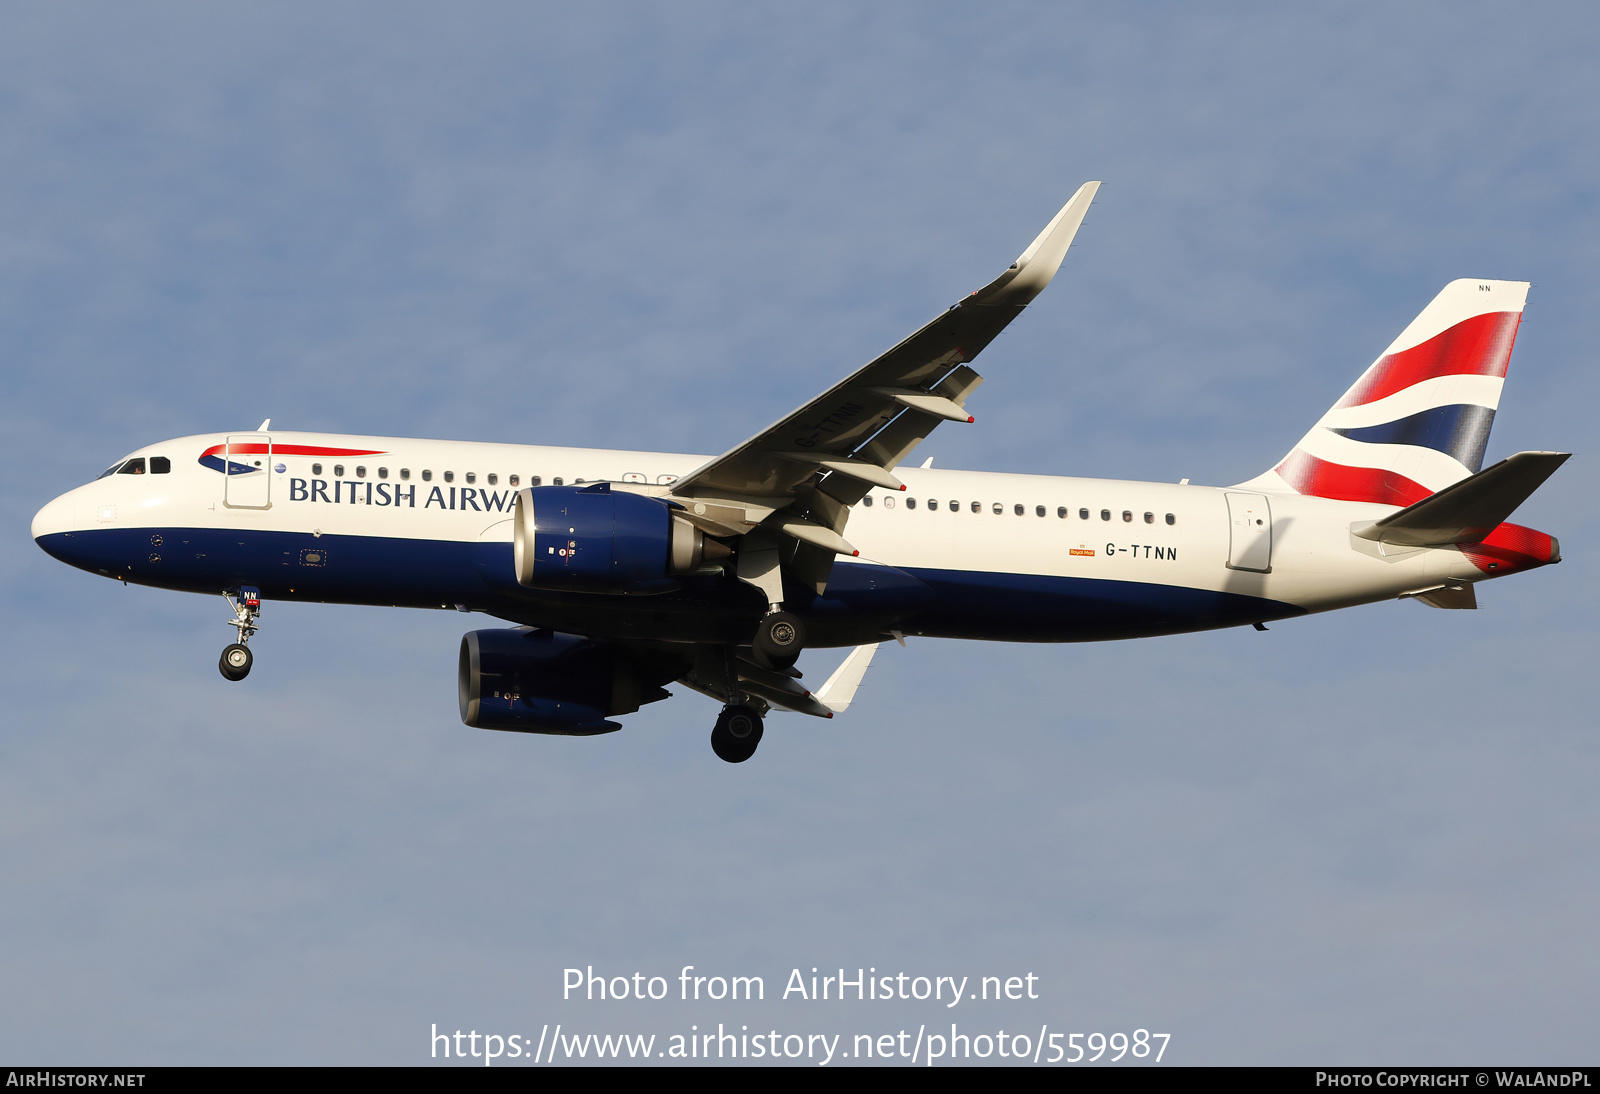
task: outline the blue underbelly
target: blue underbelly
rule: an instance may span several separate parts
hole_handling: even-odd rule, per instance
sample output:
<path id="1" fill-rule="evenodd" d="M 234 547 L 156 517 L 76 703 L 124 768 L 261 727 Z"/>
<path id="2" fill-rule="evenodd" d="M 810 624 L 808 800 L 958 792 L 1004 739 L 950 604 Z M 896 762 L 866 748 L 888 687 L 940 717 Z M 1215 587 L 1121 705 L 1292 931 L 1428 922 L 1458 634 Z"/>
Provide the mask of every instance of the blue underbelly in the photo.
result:
<path id="1" fill-rule="evenodd" d="M 509 544 L 226 530 L 145 529 L 91 529 L 39 538 L 40 546 L 54 557 L 89 571 L 140 584 L 204 593 L 255 585 L 266 599 L 425 607 L 462 606 L 516 622 L 594 635 L 708 642 L 743 641 L 766 602 L 752 587 L 716 576 L 686 579 L 678 590 L 648 597 L 539 592 L 515 584 Z M 874 641 L 890 630 L 940 637 L 1014 641 L 1090 641 L 1226 627 L 1302 614 L 1294 605 L 1236 594 L 1140 582 L 918 568 L 902 570 L 871 563 L 837 564 L 824 596 L 793 584 L 785 590 L 785 606 L 808 618 L 811 645 L 845 645 Z"/>

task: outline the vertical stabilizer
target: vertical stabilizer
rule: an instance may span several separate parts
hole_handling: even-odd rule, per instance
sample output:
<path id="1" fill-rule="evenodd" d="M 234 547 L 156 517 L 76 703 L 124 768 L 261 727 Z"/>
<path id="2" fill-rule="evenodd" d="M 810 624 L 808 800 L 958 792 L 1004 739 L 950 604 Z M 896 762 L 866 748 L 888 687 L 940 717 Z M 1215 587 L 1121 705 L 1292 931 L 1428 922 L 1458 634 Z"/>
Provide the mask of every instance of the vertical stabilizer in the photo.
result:
<path id="1" fill-rule="evenodd" d="M 1274 469 L 1243 485 L 1267 491 L 1286 491 L 1334 499 L 1408 506 L 1479 471 L 1529 287 L 1527 282 L 1464 279 L 1450 282 Z"/>

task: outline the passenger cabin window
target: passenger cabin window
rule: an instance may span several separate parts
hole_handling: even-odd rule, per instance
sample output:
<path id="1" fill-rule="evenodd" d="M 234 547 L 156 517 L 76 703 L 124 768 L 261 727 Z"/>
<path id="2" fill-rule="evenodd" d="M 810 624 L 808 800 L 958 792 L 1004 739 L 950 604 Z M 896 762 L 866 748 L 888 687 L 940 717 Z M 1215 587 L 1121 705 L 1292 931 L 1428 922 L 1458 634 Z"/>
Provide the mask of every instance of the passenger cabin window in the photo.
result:
<path id="1" fill-rule="evenodd" d="M 402 468 L 399 472 L 400 479 L 405 480 L 409 480 L 410 476 L 410 470 L 407 468 Z"/>
<path id="2" fill-rule="evenodd" d="M 336 477 L 343 477 L 344 473 L 344 465 L 334 465 L 333 470 L 333 475 Z"/>
<path id="3" fill-rule="evenodd" d="M 508 484 L 512 487 L 518 487 L 520 480 L 519 475 L 513 474 L 508 477 Z M 493 480 L 491 479 L 491 485 Z"/>
<path id="4" fill-rule="evenodd" d="M 467 484 L 474 484 L 476 481 L 476 475 L 472 472 L 467 472 L 464 477 Z"/>
<path id="5" fill-rule="evenodd" d="M 1025 511 L 1025 507 L 1020 503 L 1014 505 L 1014 511 L 1015 515 L 1020 516 L 1024 515 Z"/>
<path id="6" fill-rule="evenodd" d="M 379 467 L 377 470 L 377 475 L 379 479 L 384 480 L 388 478 L 388 469 L 384 467 Z"/>
<path id="7" fill-rule="evenodd" d="M 153 474 L 165 474 L 170 473 L 171 466 L 170 459 L 166 457 L 152 457 L 150 460 L 150 472 Z"/>
<path id="8" fill-rule="evenodd" d="M 449 483 L 454 481 L 454 472 L 448 470 L 443 472 L 443 481 Z"/>
<path id="9" fill-rule="evenodd" d="M 1063 506 L 1058 508 L 1057 511 L 1058 518 L 1066 519 L 1069 515 L 1069 509 Z"/>
<path id="10" fill-rule="evenodd" d="M 894 508 L 896 504 L 896 499 L 892 496 L 888 496 L 883 499 L 884 507 L 888 509 Z"/>
<path id="11" fill-rule="evenodd" d="M 1125 522 L 1131 522 L 1133 519 L 1133 513 L 1130 511 L 1123 511 L 1122 518 Z"/>
<path id="12" fill-rule="evenodd" d="M 498 477 L 496 473 L 491 473 L 486 476 L 487 484 L 491 486 L 497 485 L 498 481 Z M 471 481 L 471 477 L 469 475 L 469 481 Z"/>
<path id="13" fill-rule="evenodd" d="M 562 476 L 557 476 L 552 479 L 554 485 L 559 486 L 564 485 L 564 480 Z"/>
<path id="14" fill-rule="evenodd" d="M 313 463 L 311 466 L 311 472 L 313 476 L 319 476 L 323 473 L 323 469 L 321 463 Z"/>
<path id="15" fill-rule="evenodd" d="M 971 503 L 971 511 L 976 514 L 982 513 L 982 503 L 975 501 Z"/>
<path id="16" fill-rule="evenodd" d="M 367 470 L 365 466 L 357 466 L 355 469 L 355 474 L 357 478 L 365 478 Z"/>
<path id="17" fill-rule="evenodd" d="M 1042 505 L 1038 505 L 1036 508 L 1036 516 L 1042 518 L 1046 516 L 1046 507 Z"/>
<path id="18" fill-rule="evenodd" d="M 1154 514 L 1151 512 L 1146 512 L 1143 517 L 1145 524 L 1154 524 Z"/>
<path id="19" fill-rule="evenodd" d="M 146 473 L 145 458 L 134 458 L 128 460 L 120 469 L 117 473 L 127 475 L 141 475 Z"/>
<path id="20" fill-rule="evenodd" d="M 906 507 L 909 509 L 915 509 L 917 504 L 915 497 L 908 497 L 906 500 Z"/>
<path id="21" fill-rule="evenodd" d="M 999 515 L 1003 513 L 1003 507 L 1001 503 L 995 502 L 997 503 L 993 503 L 992 510 L 995 515 Z"/>
<path id="22" fill-rule="evenodd" d="M 536 488 L 542 484 L 542 478 L 538 475 L 534 475 L 529 478 L 529 485 Z"/>
<path id="23" fill-rule="evenodd" d="M 860 499 L 864 507 L 871 507 L 873 504 L 873 497 L 869 494 Z"/>
<path id="24" fill-rule="evenodd" d="M 1170 526 L 1175 525 L 1175 515 L 1171 513 L 1167 513 L 1165 516 L 1165 523 Z"/>
<path id="25" fill-rule="evenodd" d="M 1103 509 L 1100 514 L 1103 521 L 1111 521 L 1111 511 L 1107 509 Z"/>
<path id="26" fill-rule="evenodd" d="M 948 504 L 949 510 L 952 512 L 959 512 L 960 504 L 957 500 L 951 499 Z"/>
<path id="27" fill-rule="evenodd" d="M 1087 520 L 1091 518 L 1090 510 L 1086 508 L 1080 508 L 1079 514 L 1080 519 Z"/>
<path id="28" fill-rule="evenodd" d="M 432 481 L 432 471 L 429 469 L 425 469 L 421 471 L 421 477 L 423 481 Z"/>

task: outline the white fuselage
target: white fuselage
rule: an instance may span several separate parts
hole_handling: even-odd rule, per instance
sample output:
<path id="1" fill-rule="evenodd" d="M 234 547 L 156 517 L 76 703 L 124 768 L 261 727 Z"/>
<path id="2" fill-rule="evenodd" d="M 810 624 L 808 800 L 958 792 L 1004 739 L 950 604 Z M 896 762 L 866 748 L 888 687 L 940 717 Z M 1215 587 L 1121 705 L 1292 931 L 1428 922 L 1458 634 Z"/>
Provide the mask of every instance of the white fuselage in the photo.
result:
<path id="1" fill-rule="evenodd" d="M 1350 527 L 1391 514 L 1395 507 L 1277 493 L 1256 506 L 1267 522 L 1249 569 L 1229 564 L 1241 534 L 1226 495 L 1264 495 L 1204 486 L 903 467 L 896 471 L 906 491 L 875 489 L 851 514 L 846 532 L 861 557 L 840 559 L 839 566 L 881 565 L 916 574 L 1016 575 L 1236 594 L 1279 607 L 1264 618 L 1344 607 L 1487 576 L 1456 548 L 1385 550 L 1350 535 Z M 196 456 L 225 444 L 225 433 L 184 438 L 142 448 L 134 457 L 166 457 L 169 473 L 111 474 L 61 495 L 38 513 L 32 530 L 41 543 L 58 534 L 150 530 L 165 542 L 176 533 L 290 534 L 307 543 L 395 541 L 510 545 L 512 498 L 520 487 L 606 481 L 664 487 L 706 461 L 697 455 L 341 435 L 273 432 L 270 465 L 249 492 Z M 148 584 L 195 587 L 179 577 L 191 561 L 175 545 L 143 551 L 117 565 L 83 567 Z M 322 585 L 317 599 L 341 599 Z M 416 602 L 398 594 L 393 603 Z"/>

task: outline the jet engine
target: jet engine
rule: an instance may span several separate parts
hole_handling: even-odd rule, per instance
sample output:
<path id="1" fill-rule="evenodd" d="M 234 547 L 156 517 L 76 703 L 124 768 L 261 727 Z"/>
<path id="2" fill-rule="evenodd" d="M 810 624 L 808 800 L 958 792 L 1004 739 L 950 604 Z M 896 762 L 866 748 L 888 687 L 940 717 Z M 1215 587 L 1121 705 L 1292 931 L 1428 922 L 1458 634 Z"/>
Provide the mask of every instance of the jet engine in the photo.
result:
<path id="1" fill-rule="evenodd" d="M 688 664 L 669 654 L 651 655 L 583 637 L 530 628 L 477 630 L 464 635 L 460 649 L 458 687 L 461 718 L 466 725 L 479 728 L 566 735 L 591 735 L 619 730 L 620 724 L 606 717 L 634 712 L 644 705 L 670 696 L 660 685 L 688 672 Z"/>
<path id="2" fill-rule="evenodd" d="M 649 593 L 677 588 L 674 576 L 692 573 L 732 552 L 723 544 L 707 537 L 663 500 L 611 489 L 609 482 L 585 486 L 528 487 L 517 494 L 514 511 L 514 562 L 517 581 L 523 586 L 542 589 L 612 593 Z"/>

